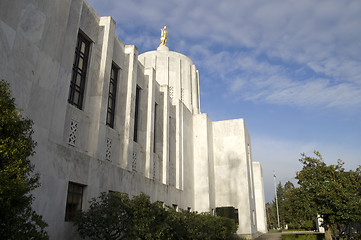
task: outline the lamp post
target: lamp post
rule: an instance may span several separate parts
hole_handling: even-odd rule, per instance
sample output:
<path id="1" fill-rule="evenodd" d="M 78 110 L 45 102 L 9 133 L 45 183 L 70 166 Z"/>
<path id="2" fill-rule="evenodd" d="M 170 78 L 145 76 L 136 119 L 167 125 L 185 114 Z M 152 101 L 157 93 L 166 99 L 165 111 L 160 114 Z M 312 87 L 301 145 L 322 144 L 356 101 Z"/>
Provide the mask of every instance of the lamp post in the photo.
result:
<path id="1" fill-rule="evenodd" d="M 276 179 L 276 175 L 274 170 L 273 175 L 274 179 L 275 193 L 276 205 L 277 215 L 278 229 L 280 229 L 280 223 L 279 216 L 278 201 L 277 192 Z"/>

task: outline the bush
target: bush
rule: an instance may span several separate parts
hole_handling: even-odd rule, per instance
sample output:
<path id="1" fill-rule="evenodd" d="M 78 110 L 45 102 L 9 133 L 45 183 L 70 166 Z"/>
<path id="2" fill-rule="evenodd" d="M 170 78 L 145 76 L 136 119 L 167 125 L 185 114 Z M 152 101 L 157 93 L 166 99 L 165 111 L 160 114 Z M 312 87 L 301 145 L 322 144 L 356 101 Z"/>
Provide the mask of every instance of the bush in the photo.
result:
<path id="1" fill-rule="evenodd" d="M 201 213 L 201 214 L 189 212 L 183 212 L 179 213 L 183 228 L 179 230 L 184 233 L 180 239 L 192 239 L 197 240 L 197 239 L 201 240 L 206 239 L 232 239 L 233 234 L 237 231 L 237 227 L 235 223 L 232 219 L 216 216 L 212 216 L 208 213 Z"/>
<path id="2" fill-rule="evenodd" d="M 217 216 L 226 217 L 234 220 L 237 225 L 239 223 L 238 214 L 238 210 L 237 210 L 233 207 L 217 207 L 216 210 L 216 214 Z"/>
<path id="3" fill-rule="evenodd" d="M 105 240 L 114 240 L 125 239 L 125 233 L 129 231 L 133 224 L 132 221 L 133 217 L 128 194 L 112 193 L 107 194 L 103 193 L 96 199 L 92 199 L 90 202 L 90 207 L 88 211 L 84 212 L 79 212 L 76 217 L 74 222 L 81 237 L 84 238 L 89 237 L 90 239 Z"/>
<path id="4" fill-rule="evenodd" d="M 172 240 L 180 240 L 184 239 L 203 240 L 226 240 L 235 239 L 234 235 L 238 227 L 232 219 L 216 216 L 212 216 L 208 213 L 199 213 L 185 211 L 177 212 L 172 208 L 163 208 L 162 203 L 158 202 L 151 203 L 148 195 L 141 194 L 130 200 L 127 194 L 115 193 L 102 193 L 99 198 L 90 200 L 90 209 L 84 212 L 79 212 L 74 222 L 82 238 L 97 239 L 111 239 L 118 240 L 122 239 L 163 240 L 167 239 Z"/>
<path id="5" fill-rule="evenodd" d="M 323 234 L 283 234 L 282 236 L 282 240 L 323 240 L 325 239 L 325 235 Z"/>
<path id="6" fill-rule="evenodd" d="M 132 213 L 132 217 L 131 221 L 133 225 L 130 229 L 126 235 L 131 239 L 153 240 L 154 239 L 172 239 L 171 236 L 173 237 L 172 228 L 168 221 L 169 219 L 168 213 L 165 210 L 162 203 L 158 202 L 151 203 L 150 197 L 142 193 L 130 200 L 130 204 Z"/>

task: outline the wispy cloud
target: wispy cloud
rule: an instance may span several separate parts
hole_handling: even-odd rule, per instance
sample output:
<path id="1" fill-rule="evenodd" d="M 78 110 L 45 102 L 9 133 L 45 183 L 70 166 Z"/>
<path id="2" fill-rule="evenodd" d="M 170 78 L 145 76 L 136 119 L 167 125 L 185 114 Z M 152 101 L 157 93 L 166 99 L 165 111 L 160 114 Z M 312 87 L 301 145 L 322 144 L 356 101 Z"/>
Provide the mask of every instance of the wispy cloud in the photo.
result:
<path id="1" fill-rule="evenodd" d="M 322 106 L 331 107 L 338 107 L 351 106 L 358 107 L 361 103 L 361 89 L 353 87 L 353 85 L 348 83 L 344 83 L 335 85 L 331 85 L 329 80 L 323 79 L 311 79 L 303 82 L 291 87 L 283 89 L 277 89 L 280 90 L 275 92 L 267 94 L 266 100 L 272 103 L 287 104 L 291 104 L 301 106 L 305 106 L 318 107 Z"/>
<path id="2" fill-rule="evenodd" d="M 224 1 L 193 1 L 189 0 L 179 1 L 147 1 L 141 0 L 107 1 L 90 0 L 91 4 L 102 12 L 99 14 L 112 15 L 117 22 L 117 31 L 124 42 L 128 44 L 136 44 L 141 52 L 155 49 L 159 43 L 159 31 L 164 24 L 169 26 L 169 45 L 172 50 L 181 52 L 191 57 L 200 69 L 204 70 L 201 80 L 207 83 L 213 82 L 216 87 L 221 80 L 225 90 L 222 95 L 231 96 L 233 100 L 256 101 L 273 104 L 326 107 L 361 107 L 361 61 L 359 55 L 361 51 L 361 13 L 361 1 L 320 0 L 286 1 L 279 0 L 265 1 L 240 1 L 236 0 Z"/>
<path id="3" fill-rule="evenodd" d="M 285 67 L 284 65 L 273 64 L 249 53 L 236 53 L 222 52 L 214 54 L 202 50 L 203 58 L 202 62 L 210 74 L 216 74 L 226 85 L 228 89 L 223 95 L 233 100 L 240 99 L 250 101 L 264 102 L 269 104 L 290 105 L 312 107 L 357 107 L 361 106 L 361 85 L 353 81 L 341 81 L 340 79 L 321 77 L 317 74 L 310 75 L 308 66 L 302 66 L 307 69 L 305 74 L 300 79 L 299 72 Z"/>

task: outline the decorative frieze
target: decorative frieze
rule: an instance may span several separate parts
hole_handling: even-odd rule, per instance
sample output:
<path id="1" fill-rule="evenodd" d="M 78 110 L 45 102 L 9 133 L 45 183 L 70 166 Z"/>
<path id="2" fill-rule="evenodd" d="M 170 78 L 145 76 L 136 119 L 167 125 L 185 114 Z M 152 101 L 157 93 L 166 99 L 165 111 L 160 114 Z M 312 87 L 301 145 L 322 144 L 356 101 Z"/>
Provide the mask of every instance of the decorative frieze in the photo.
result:
<path id="1" fill-rule="evenodd" d="M 111 158 L 111 154 L 112 140 L 108 138 L 106 138 L 106 151 L 105 156 L 106 160 L 109 160 L 110 162 Z"/>
<path id="2" fill-rule="evenodd" d="M 153 157 L 153 180 L 156 180 L 156 161 Z"/>
<path id="3" fill-rule="evenodd" d="M 172 100 L 174 97 L 174 87 L 173 86 L 169 86 L 169 96 Z"/>
<path id="4" fill-rule="evenodd" d="M 133 152 L 132 163 L 132 171 L 136 172 L 137 162 L 137 153 L 135 152 Z"/>
<path id="5" fill-rule="evenodd" d="M 76 146 L 77 134 L 78 127 L 79 123 L 77 121 L 73 120 L 71 120 L 70 123 L 70 128 L 68 140 L 68 144 L 72 146 Z"/>

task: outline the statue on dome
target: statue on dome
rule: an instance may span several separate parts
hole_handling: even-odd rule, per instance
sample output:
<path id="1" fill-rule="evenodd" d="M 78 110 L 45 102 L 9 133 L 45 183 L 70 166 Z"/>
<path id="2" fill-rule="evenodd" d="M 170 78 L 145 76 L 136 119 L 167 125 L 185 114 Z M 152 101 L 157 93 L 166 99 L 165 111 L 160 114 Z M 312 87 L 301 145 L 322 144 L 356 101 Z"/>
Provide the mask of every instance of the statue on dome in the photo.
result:
<path id="1" fill-rule="evenodd" d="M 160 41 L 161 39 L 160 46 L 166 46 L 167 40 L 167 36 L 168 32 L 166 31 L 167 27 L 165 25 L 162 30 L 161 28 L 161 36 Z"/>

